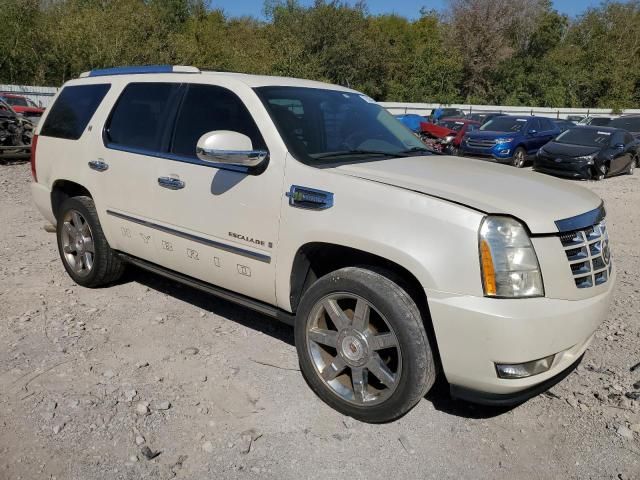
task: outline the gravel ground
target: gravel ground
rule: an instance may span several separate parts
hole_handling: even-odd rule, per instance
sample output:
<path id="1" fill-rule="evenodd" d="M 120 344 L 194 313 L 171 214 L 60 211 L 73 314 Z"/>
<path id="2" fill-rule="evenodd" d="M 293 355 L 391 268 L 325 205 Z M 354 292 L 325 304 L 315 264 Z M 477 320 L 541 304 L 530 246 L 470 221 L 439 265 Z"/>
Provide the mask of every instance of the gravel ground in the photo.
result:
<path id="1" fill-rule="evenodd" d="M 30 201 L 28 164 L 0 165 L 0 447 L 0 479 L 201 479 L 218 478 L 329 479 L 333 478 L 620 479 L 640 479 L 640 398 L 640 367 L 633 373 L 630 368 L 640 361 L 640 174 L 582 184 L 605 198 L 614 258 L 619 272 L 614 304 L 582 363 L 570 376 L 551 390 L 514 409 L 495 410 L 450 400 L 445 385 L 437 388 L 403 419 L 387 425 L 367 425 L 339 415 L 314 396 L 299 373 L 291 329 L 265 317 L 132 268 L 120 285 L 94 290 L 77 287 L 65 273 L 57 254 L 55 236 L 43 230 L 44 221 Z"/>

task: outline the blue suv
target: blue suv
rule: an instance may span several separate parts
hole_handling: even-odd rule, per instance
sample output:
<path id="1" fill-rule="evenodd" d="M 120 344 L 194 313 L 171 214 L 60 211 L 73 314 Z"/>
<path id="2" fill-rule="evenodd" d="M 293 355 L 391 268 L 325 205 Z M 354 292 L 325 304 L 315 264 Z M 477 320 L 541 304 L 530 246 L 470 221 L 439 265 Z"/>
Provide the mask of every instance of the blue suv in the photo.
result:
<path id="1" fill-rule="evenodd" d="M 532 159 L 541 147 L 561 133 L 559 128 L 550 118 L 528 116 L 524 117 L 514 116 L 501 116 L 492 119 L 478 129 L 471 132 L 464 137 L 460 148 L 460 155 L 491 158 L 500 163 L 509 163 L 519 168 L 523 167 L 528 159 Z"/>

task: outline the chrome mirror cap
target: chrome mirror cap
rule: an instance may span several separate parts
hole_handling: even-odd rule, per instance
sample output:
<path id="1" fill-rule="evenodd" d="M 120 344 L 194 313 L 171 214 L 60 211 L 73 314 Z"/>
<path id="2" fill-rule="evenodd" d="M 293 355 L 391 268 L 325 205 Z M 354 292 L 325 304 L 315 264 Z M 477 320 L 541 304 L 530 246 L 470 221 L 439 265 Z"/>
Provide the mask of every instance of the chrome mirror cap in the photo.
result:
<path id="1" fill-rule="evenodd" d="M 200 137 L 197 143 L 196 150 L 197 157 L 202 161 L 210 163 L 218 163 L 227 164 L 244 167 L 255 167 L 261 164 L 268 156 L 267 150 L 254 150 L 250 138 L 243 134 L 237 132 L 224 130 L 219 130 L 206 133 Z"/>

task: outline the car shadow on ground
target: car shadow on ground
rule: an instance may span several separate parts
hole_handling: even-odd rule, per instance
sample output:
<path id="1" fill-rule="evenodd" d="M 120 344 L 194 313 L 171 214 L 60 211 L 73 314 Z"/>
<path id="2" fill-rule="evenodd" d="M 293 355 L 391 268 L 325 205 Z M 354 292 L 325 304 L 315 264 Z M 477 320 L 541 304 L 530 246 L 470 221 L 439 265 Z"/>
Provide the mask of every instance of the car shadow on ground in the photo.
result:
<path id="1" fill-rule="evenodd" d="M 200 291 L 194 288 L 135 267 L 130 265 L 125 275 L 119 283 L 124 284 L 131 282 L 137 282 L 153 290 L 157 291 L 244 326 L 260 332 L 295 347 L 293 328 L 270 317 L 231 302 Z M 424 398 L 432 403 L 435 409 L 447 414 L 465 418 L 478 419 L 486 419 L 496 417 L 508 412 L 516 407 L 491 407 L 473 404 L 465 401 L 452 398 L 449 392 L 449 386 L 445 379 L 440 375 L 434 386 Z"/>
<path id="2" fill-rule="evenodd" d="M 293 328 L 271 317 L 201 291 L 197 289 L 129 265 L 126 273 L 119 283 L 123 284 L 133 281 L 137 282 L 149 288 L 160 292 L 214 314 L 277 339 L 294 347 L 294 337 Z"/>

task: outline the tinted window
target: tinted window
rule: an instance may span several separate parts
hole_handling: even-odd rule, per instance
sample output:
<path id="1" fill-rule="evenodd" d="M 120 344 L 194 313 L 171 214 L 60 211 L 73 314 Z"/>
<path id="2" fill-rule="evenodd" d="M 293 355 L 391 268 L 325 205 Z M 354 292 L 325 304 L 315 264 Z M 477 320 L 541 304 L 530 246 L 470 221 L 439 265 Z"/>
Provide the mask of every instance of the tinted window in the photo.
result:
<path id="1" fill-rule="evenodd" d="M 179 111 L 174 132 L 171 152 L 183 156 L 196 157 L 196 141 L 205 133 L 218 130 L 229 130 L 244 134 L 250 138 L 254 149 L 265 149 L 266 145 L 252 117 L 240 99 L 232 92 L 222 87 L 203 85 L 189 85 L 188 90 Z"/>
<path id="2" fill-rule="evenodd" d="M 529 131 L 536 130 L 534 131 L 539 131 L 543 130 L 543 128 L 539 119 L 534 119 L 533 119 L 529 122 L 527 130 Z"/>
<path id="3" fill-rule="evenodd" d="M 132 83 L 126 87 L 117 102 L 106 129 L 106 137 L 109 142 L 117 145 L 153 151 L 160 151 L 167 119 L 173 107 L 180 85 L 169 83 Z"/>
<path id="4" fill-rule="evenodd" d="M 616 132 L 613 137 L 611 141 L 611 145 L 613 146 L 621 144 L 625 144 L 624 138 L 624 134 L 621 132 Z"/>
<path id="5" fill-rule="evenodd" d="M 552 121 L 546 118 L 542 118 L 538 120 L 540 120 L 542 125 L 542 130 L 547 131 L 556 129 L 556 124 Z"/>
<path id="6" fill-rule="evenodd" d="M 521 131 L 524 126 L 527 122 L 527 119 L 510 117 L 505 116 L 503 117 L 496 117 L 491 120 L 480 127 L 480 130 L 486 131 L 507 132 L 517 132 Z"/>
<path id="7" fill-rule="evenodd" d="M 11 105 L 14 106 L 28 107 L 29 105 L 24 97 L 5 97 L 5 101 Z"/>
<path id="8" fill-rule="evenodd" d="M 607 117 L 595 117 L 594 119 L 593 117 L 589 123 L 590 125 L 599 126 L 606 126 L 610 124 L 611 123 L 611 119 Z"/>
<path id="9" fill-rule="evenodd" d="M 611 120 L 610 125 L 611 127 L 620 128 L 627 130 L 631 132 L 640 132 L 640 117 L 620 117 L 615 119 Z"/>
<path id="10" fill-rule="evenodd" d="M 633 136 L 631 134 L 627 133 L 626 133 L 624 137 L 624 143 L 627 144 L 632 143 L 634 140 Z"/>
<path id="11" fill-rule="evenodd" d="M 41 130 L 40 135 L 75 140 L 79 139 L 102 100 L 110 88 L 110 84 L 95 84 L 91 85 L 70 86 L 63 89 L 51 109 Z"/>
<path id="12" fill-rule="evenodd" d="M 561 143 L 588 146 L 598 146 L 603 147 L 609 145 L 612 136 L 611 132 L 605 131 L 600 131 L 594 128 L 570 128 L 556 137 L 555 141 Z"/>
<path id="13" fill-rule="evenodd" d="M 269 113 L 289 149 L 298 160 L 313 165 L 347 161 L 351 159 L 374 159 L 397 155 L 402 156 L 408 151 L 419 151 L 421 155 L 427 152 L 424 144 L 408 129 L 387 111 L 365 96 L 357 93 L 324 89 L 293 87 L 262 87 L 255 89 Z"/>

